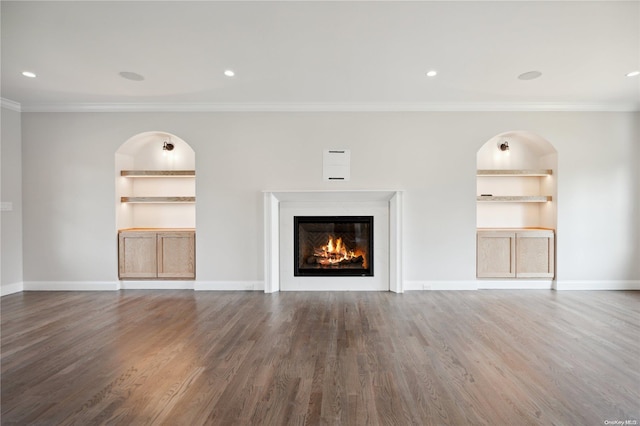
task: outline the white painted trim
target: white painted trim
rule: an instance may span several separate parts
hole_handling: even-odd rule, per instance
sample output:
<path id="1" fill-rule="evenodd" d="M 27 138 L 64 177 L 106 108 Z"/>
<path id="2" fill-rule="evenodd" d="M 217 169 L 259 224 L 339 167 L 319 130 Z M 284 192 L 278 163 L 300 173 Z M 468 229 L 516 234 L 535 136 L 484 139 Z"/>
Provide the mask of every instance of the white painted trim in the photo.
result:
<path id="1" fill-rule="evenodd" d="M 271 193 L 264 193 L 264 270 L 265 278 L 264 289 L 265 293 L 271 293 L 280 291 L 280 282 L 279 267 L 273 267 L 280 264 L 279 249 L 279 200 Z"/>
<path id="2" fill-rule="evenodd" d="M 436 281 L 418 280 L 414 280 L 410 281 L 405 281 L 403 286 L 405 291 L 427 291 L 432 290 L 437 291 L 456 290 L 454 291 L 465 290 L 477 290 L 478 288 L 476 280 L 468 281 L 456 281 L 440 280 Z"/>
<path id="3" fill-rule="evenodd" d="M 200 281 L 195 283 L 194 290 L 199 291 L 263 291 L 265 288 L 265 283 L 261 281 Z"/>
<path id="4" fill-rule="evenodd" d="M 440 280 L 438 281 L 427 281 L 423 282 L 423 290 L 434 290 L 438 291 L 449 290 L 453 290 L 457 291 L 462 290 L 478 290 L 478 285 L 476 280 L 468 281 L 450 281 Z"/>
<path id="5" fill-rule="evenodd" d="M 389 279 L 389 290 L 396 293 L 403 293 L 404 289 L 402 275 L 403 267 L 402 263 L 403 259 L 402 255 L 403 215 L 403 196 L 402 192 L 396 192 L 389 201 Z"/>
<path id="6" fill-rule="evenodd" d="M 118 282 L 100 281 L 75 281 L 69 282 L 47 281 L 30 281 L 24 282 L 23 291 L 113 291 L 118 290 L 120 286 Z"/>
<path id="7" fill-rule="evenodd" d="M 264 281 L 191 281 L 169 280 L 125 280 L 127 281 L 105 282 L 86 281 L 70 282 L 61 282 L 43 281 L 19 283 L 20 287 L 16 284 L 6 286 L 2 286 L 2 295 L 9 294 L 8 289 L 14 293 L 21 291 L 107 291 L 128 290 L 185 290 L 208 291 L 212 290 L 235 291 L 264 291 Z"/>
<path id="8" fill-rule="evenodd" d="M 421 291 L 425 290 L 425 286 L 427 285 L 427 281 L 415 281 L 411 280 L 413 281 L 404 281 L 403 284 L 403 288 L 405 292 L 410 291 Z"/>
<path id="9" fill-rule="evenodd" d="M 17 283 L 13 283 L 0 286 L 0 297 L 4 296 L 21 292 L 24 290 L 24 286 L 23 282 L 15 282 Z"/>
<path id="10" fill-rule="evenodd" d="M 549 290 L 554 288 L 554 282 L 551 280 L 537 280 L 517 279 L 495 280 L 484 280 L 477 280 L 478 289 L 519 289 L 526 290 L 537 289 L 541 290 L 544 289 Z"/>
<path id="11" fill-rule="evenodd" d="M 304 191 L 296 190 L 269 191 L 264 190 L 264 263 L 265 279 L 264 288 L 265 293 L 270 293 L 280 291 L 280 282 L 279 267 L 280 263 L 279 250 L 280 231 L 279 227 L 280 219 L 280 201 L 295 201 L 299 202 L 310 201 L 384 201 L 388 202 L 389 214 L 389 224 L 390 240 L 393 235 L 393 241 L 390 241 L 389 272 L 394 274 L 390 278 L 390 290 L 397 293 L 403 293 L 402 268 L 403 264 L 402 253 L 402 191 L 390 190 L 317 190 Z"/>
<path id="12" fill-rule="evenodd" d="M 585 290 L 640 290 L 640 280 L 622 280 L 600 281 L 559 281 L 559 282 L 547 280 L 508 280 L 483 280 L 461 281 L 404 281 L 404 291 L 411 291 L 434 290 L 484 290 L 488 289 L 503 290 L 519 289 L 524 290 Z"/>
<path id="13" fill-rule="evenodd" d="M 174 289 L 192 289 L 198 291 L 264 291 L 265 283 L 261 281 L 132 281 L 110 282 L 83 281 L 73 282 L 57 282 L 45 281 L 16 283 L 0 286 L 0 297 L 25 291 L 116 291 L 120 289 L 147 289 L 151 290 Z M 554 288 L 560 291 L 581 290 L 607 290 L 611 291 L 630 290 L 640 290 L 640 280 L 582 281 L 563 281 L 555 282 L 555 288 L 552 282 L 545 280 L 500 280 L 444 281 L 403 281 L 402 291 L 445 290 L 516 289 L 549 289 Z"/>
<path id="14" fill-rule="evenodd" d="M 4 108 L 18 112 L 22 112 L 21 105 L 20 103 L 9 99 L 4 98 L 0 98 L 0 105 L 3 109 Z"/>
<path id="15" fill-rule="evenodd" d="M 119 289 L 126 290 L 142 289 L 143 290 L 194 290 L 194 281 L 168 280 L 124 280 L 119 282 Z"/>
<path id="16" fill-rule="evenodd" d="M 605 281 L 597 280 L 563 280 L 556 282 L 556 290 L 560 291 L 567 290 L 640 290 L 640 280 L 609 280 Z"/>
<path id="17" fill-rule="evenodd" d="M 608 111 L 617 112 L 640 111 L 640 103 L 564 103 L 542 102 L 516 103 L 494 103 L 490 102 L 480 103 L 467 102 L 455 103 L 389 103 L 34 103 L 21 105 L 21 111 L 26 112 L 465 112 L 484 111 L 497 112 L 520 111 L 574 111 L 589 112 Z"/>
<path id="18" fill-rule="evenodd" d="M 305 191 L 301 190 L 264 190 L 263 193 L 272 195 L 277 202 L 285 202 L 289 201 L 298 202 L 319 202 L 323 201 L 332 202 L 371 202 L 382 201 L 389 202 L 400 191 L 394 190 L 366 190 L 353 189 L 349 190 L 309 190 Z"/>

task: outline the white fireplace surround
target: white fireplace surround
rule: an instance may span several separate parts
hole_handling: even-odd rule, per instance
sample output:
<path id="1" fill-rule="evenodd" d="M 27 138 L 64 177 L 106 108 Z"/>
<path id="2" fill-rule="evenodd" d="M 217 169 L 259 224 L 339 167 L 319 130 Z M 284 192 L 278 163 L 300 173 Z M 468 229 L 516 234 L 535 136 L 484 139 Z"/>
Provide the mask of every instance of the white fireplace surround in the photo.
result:
<path id="1" fill-rule="evenodd" d="M 388 209 L 389 226 L 388 238 L 388 290 L 397 293 L 403 293 L 402 276 L 402 192 L 393 190 L 359 190 L 327 191 L 323 190 L 309 191 L 283 190 L 285 191 L 263 191 L 264 197 L 264 224 L 265 234 L 264 243 L 265 293 L 277 292 L 281 290 L 281 265 L 280 261 L 281 249 L 281 207 L 296 203 L 347 203 L 351 204 L 364 203 L 384 203 Z"/>

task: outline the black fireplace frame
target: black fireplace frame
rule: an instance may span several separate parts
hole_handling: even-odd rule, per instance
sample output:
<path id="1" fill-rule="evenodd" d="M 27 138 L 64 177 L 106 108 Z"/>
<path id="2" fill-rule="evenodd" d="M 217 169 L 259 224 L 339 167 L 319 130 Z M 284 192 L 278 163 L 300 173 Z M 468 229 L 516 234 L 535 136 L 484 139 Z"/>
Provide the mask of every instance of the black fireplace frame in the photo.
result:
<path id="1" fill-rule="evenodd" d="M 294 276 L 336 277 L 351 276 L 366 277 L 370 277 L 374 276 L 374 216 L 294 216 Z M 300 268 L 299 249 L 300 251 L 299 230 L 299 226 L 306 223 L 365 223 L 369 225 L 368 248 L 367 268 L 360 268 L 354 269 L 334 267 L 312 268 Z"/>

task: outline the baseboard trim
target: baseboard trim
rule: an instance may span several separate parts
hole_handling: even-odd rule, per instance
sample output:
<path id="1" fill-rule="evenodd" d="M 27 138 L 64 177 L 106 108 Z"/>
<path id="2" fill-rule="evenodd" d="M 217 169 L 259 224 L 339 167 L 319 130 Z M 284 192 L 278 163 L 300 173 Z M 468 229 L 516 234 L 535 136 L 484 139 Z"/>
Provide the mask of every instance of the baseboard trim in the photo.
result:
<path id="1" fill-rule="evenodd" d="M 424 281 L 403 281 L 403 289 L 405 292 L 408 291 L 421 291 L 425 289 L 424 287 L 426 282 Z"/>
<path id="2" fill-rule="evenodd" d="M 403 285 L 404 291 L 414 291 L 433 290 L 437 291 L 446 290 L 453 290 L 457 291 L 462 290 L 478 290 L 478 285 L 476 281 L 449 281 L 443 280 L 441 281 L 404 281 Z"/>
<path id="3" fill-rule="evenodd" d="M 152 290 L 189 289 L 197 291 L 264 291 L 264 281 L 192 281 L 155 280 L 151 281 L 30 281 L 14 283 L 0 286 L 0 297 L 25 291 L 116 291 L 122 289 L 145 289 Z M 559 291 L 572 290 L 640 290 L 640 280 L 563 280 L 559 281 L 539 280 L 505 280 L 433 281 L 403 281 L 404 291 L 447 290 L 520 289 L 554 289 Z"/>
<path id="4" fill-rule="evenodd" d="M 640 290 L 640 280 L 610 280 L 606 281 L 598 280 L 563 280 L 559 281 L 556 281 L 555 289 L 559 291 L 572 290 Z"/>
<path id="5" fill-rule="evenodd" d="M 507 279 L 503 280 L 481 280 L 459 281 L 448 281 L 444 280 L 438 281 L 404 281 L 404 291 L 426 291 L 431 290 L 438 291 L 455 290 L 453 291 L 468 290 L 483 290 L 494 289 L 505 290 L 520 289 L 524 290 L 539 289 L 544 289 L 548 290 L 553 289 L 553 281 L 549 280 L 524 280 Z"/>
<path id="6" fill-rule="evenodd" d="M 126 290 L 194 290 L 194 281 L 166 280 L 127 280 L 119 282 L 119 289 Z"/>
<path id="7" fill-rule="evenodd" d="M 264 291 L 264 281 L 190 281 L 168 280 L 127 280 L 125 281 L 105 282 L 89 281 L 67 282 L 41 281 L 34 281 L 2 286 L 2 295 L 15 293 L 22 291 L 110 291 L 139 289 L 148 290 L 185 290 L 208 291 Z"/>
<path id="8" fill-rule="evenodd" d="M 520 279 L 516 280 L 509 279 L 505 280 L 477 280 L 478 289 L 484 290 L 491 289 L 511 290 L 515 289 L 528 290 L 550 290 L 554 288 L 554 282 L 551 280 L 532 280 Z"/>
<path id="9" fill-rule="evenodd" d="M 0 288 L 0 297 L 8 295 L 22 292 L 24 289 L 24 283 L 22 282 L 15 282 L 17 283 L 13 283 L 5 285 L 1 285 Z"/>
<path id="10" fill-rule="evenodd" d="M 433 290 L 437 291 L 450 290 L 458 291 L 477 290 L 478 288 L 478 283 L 475 281 L 427 281 L 424 287 L 424 290 Z"/>
<path id="11" fill-rule="evenodd" d="M 55 282 L 51 281 L 27 281 L 29 282 L 24 282 L 23 291 L 114 291 L 119 289 L 119 282 L 103 281 L 68 281 L 64 282 L 58 281 Z"/>
<path id="12" fill-rule="evenodd" d="M 195 283 L 194 288 L 195 291 L 264 291 L 265 286 L 264 281 L 200 281 Z"/>

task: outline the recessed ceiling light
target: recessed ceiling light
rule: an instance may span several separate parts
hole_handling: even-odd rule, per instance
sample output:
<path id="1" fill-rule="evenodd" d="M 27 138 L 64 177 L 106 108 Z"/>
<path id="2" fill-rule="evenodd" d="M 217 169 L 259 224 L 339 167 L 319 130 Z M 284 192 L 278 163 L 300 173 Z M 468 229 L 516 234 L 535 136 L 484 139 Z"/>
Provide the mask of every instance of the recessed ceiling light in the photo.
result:
<path id="1" fill-rule="evenodd" d="M 36 74 L 30 71 L 23 71 L 22 74 L 23 76 L 31 78 L 35 78 L 36 76 Z"/>
<path id="2" fill-rule="evenodd" d="M 128 72 L 124 71 L 119 73 L 119 75 L 123 78 L 134 81 L 140 81 L 144 80 L 144 76 L 141 75 L 134 72 Z"/>
<path id="3" fill-rule="evenodd" d="M 640 75 L 640 71 L 636 70 L 637 71 L 633 71 L 626 74 L 627 77 L 634 77 Z"/>
<path id="4" fill-rule="evenodd" d="M 437 75 L 437 71 L 433 70 L 431 70 L 426 73 L 426 75 L 429 77 L 435 77 Z"/>
<path id="5" fill-rule="evenodd" d="M 517 79 L 524 80 L 531 80 L 539 78 L 542 74 L 540 71 L 531 71 L 520 74 Z"/>
<path id="6" fill-rule="evenodd" d="M 224 75 L 228 77 L 232 77 L 235 76 L 235 72 L 232 70 L 225 70 L 224 73 Z"/>

